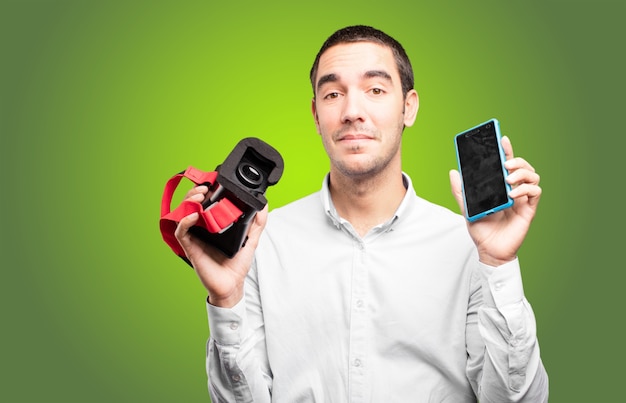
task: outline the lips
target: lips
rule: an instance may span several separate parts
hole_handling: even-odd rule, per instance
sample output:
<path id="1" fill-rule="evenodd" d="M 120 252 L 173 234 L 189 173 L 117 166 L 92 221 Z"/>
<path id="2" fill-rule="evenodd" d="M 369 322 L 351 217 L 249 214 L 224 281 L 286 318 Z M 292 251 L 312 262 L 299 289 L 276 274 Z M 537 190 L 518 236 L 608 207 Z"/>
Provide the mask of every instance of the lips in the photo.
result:
<path id="1" fill-rule="evenodd" d="M 362 140 L 372 140 L 373 138 L 372 136 L 364 134 L 344 134 L 338 138 L 338 141 L 343 141 Z"/>

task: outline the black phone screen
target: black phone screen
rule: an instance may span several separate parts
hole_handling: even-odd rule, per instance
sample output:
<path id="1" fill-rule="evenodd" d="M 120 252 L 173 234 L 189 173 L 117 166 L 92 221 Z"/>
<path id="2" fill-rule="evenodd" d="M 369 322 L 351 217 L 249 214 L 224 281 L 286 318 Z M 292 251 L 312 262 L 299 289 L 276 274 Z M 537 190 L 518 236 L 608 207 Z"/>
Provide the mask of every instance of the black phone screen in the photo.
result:
<path id="1" fill-rule="evenodd" d="M 494 122 L 490 121 L 456 136 L 456 143 L 460 169 L 462 177 L 467 213 L 469 218 L 494 209 L 509 202 L 500 153 L 498 145 L 499 136 L 497 134 Z"/>

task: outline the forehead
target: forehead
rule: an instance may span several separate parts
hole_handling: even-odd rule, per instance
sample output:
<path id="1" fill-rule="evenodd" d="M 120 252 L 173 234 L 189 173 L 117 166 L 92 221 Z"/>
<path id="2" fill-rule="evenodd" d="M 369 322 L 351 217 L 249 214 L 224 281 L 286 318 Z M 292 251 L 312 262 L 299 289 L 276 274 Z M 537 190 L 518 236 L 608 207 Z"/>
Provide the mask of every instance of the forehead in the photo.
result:
<path id="1" fill-rule="evenodd" d="M 361 75 L 366 72 L 374 70 L 385 71 L 393 77 L 399 77 L 394 57 L 390 48 L 376 43 L 368 42 L 357 42 L 353 43 L 344 43 L 333 46 L 326 50 L 320 57 L 316 81 L 322 76 L 330 74 L 335 74 L 341 77 L 351 74 L 356 74 Z"/>

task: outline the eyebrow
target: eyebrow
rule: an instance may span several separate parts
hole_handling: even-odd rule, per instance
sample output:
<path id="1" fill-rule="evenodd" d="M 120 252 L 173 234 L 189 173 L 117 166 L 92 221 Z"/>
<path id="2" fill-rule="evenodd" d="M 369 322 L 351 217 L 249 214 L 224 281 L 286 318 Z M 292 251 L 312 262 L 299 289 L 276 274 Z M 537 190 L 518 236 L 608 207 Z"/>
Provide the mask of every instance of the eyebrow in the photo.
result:
<path id="1" fill-rule="evenodd" d="M 383 70 L 371 70 L 364 73 L 363 76 L 365 78 L 376 78 L 376 77 L 384 79 L 392 83 L 392 78 L 390 74 Z M 322 76 L 319 80 L 316 87 L 318 91 L 321 87 L 327 83 L 335 82 L 339 81 L 339 75 L 332 73 Z"/>
<path id="2" fill-rule="evenodd" d="M 369 78 L 376 78 L 376 77 L 385 79 L 386 80 L 391 82 L 392 78 L 390 74 L 383 70 L 374 70 L 372 71 L 367 71 L 364 75 L 364 77 Z"/>
<path id="3" fill-rule="evenodd" d="M 339 78 L 336 74 L 329 74 L 322 76 L 318 81 L 317 86 L 317 90 L 320 90 L 323 85 L 330 82 L 336 82 L 340 79 Z"/>

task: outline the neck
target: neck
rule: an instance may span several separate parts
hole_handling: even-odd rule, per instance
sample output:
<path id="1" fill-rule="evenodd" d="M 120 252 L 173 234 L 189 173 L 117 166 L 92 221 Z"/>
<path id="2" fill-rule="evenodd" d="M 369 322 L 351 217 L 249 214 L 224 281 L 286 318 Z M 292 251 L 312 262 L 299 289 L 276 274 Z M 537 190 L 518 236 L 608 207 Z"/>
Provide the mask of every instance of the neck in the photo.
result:
<path id="1" fill-rule="evenodd" d="M 402 201 L 406 192 L 403 181 L 401 171 L 397 169 L 390 173 L 381 173 L 372 177 L 355 179 L 346 177 L 331 170 L 330 181 L 330 190 L 333 203 L 339 215 L 350 222 L 359 235 L 363 237 L 374 227 L 387 221 L 391 218 Z"/>

